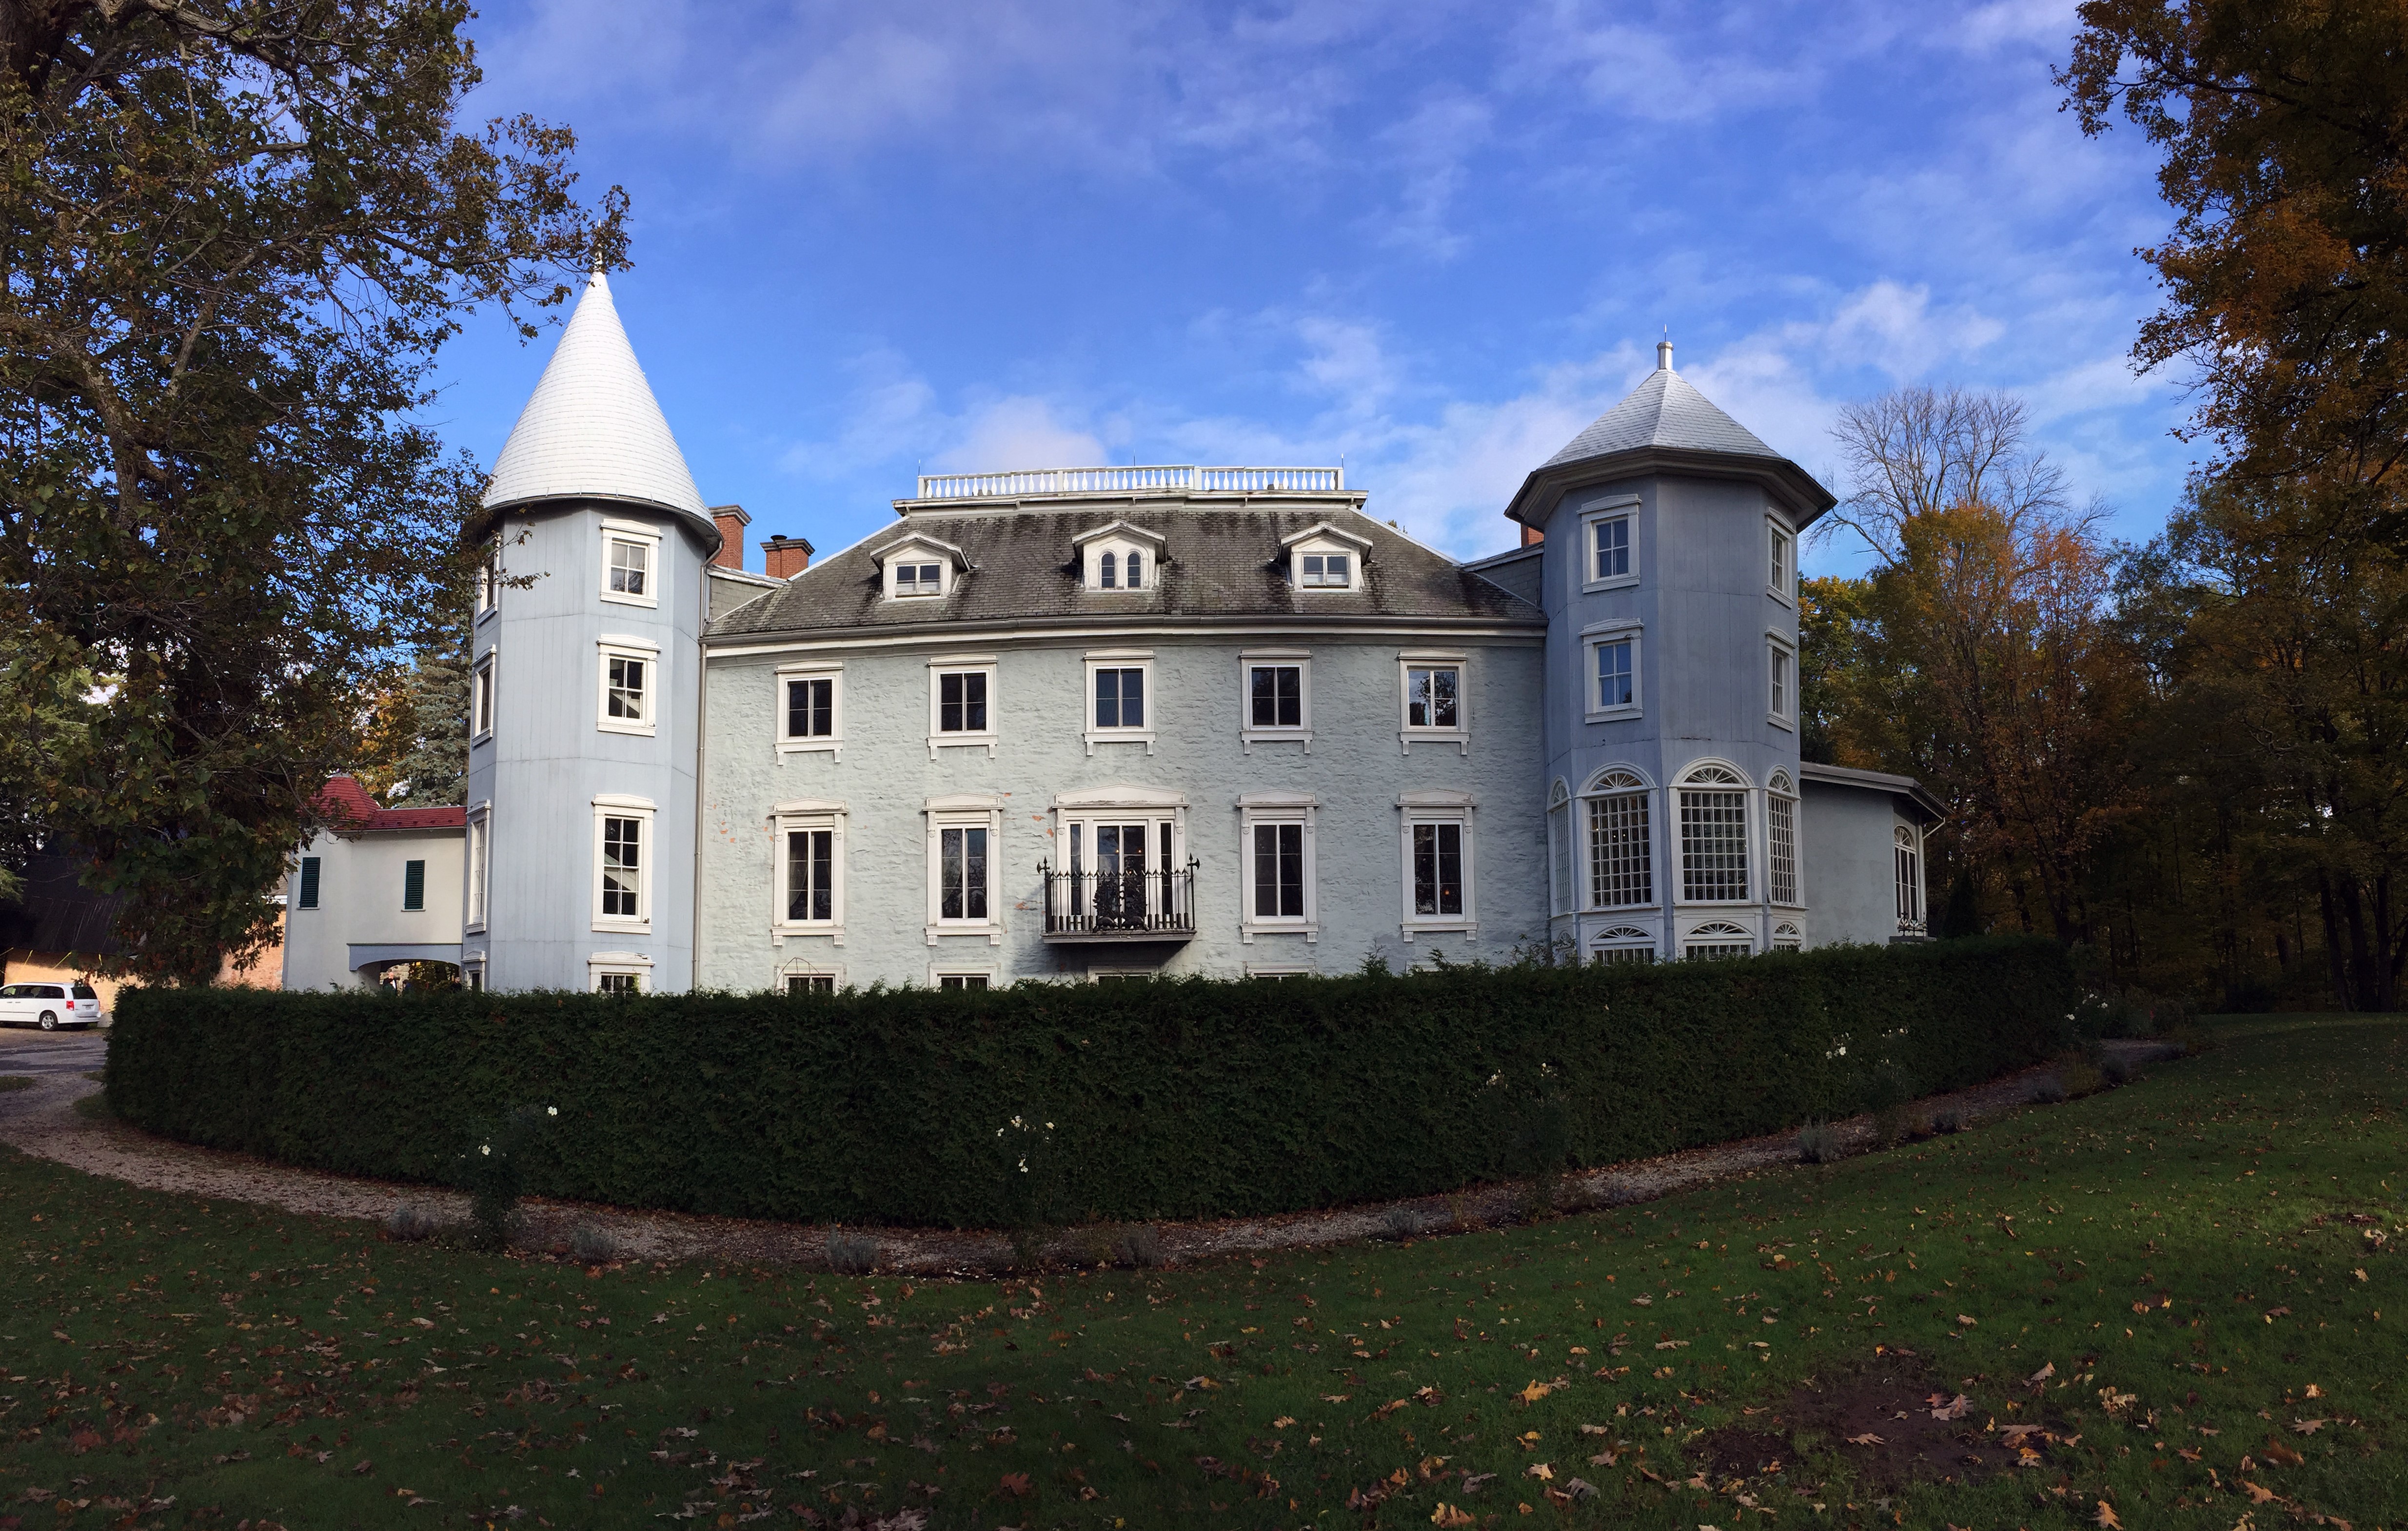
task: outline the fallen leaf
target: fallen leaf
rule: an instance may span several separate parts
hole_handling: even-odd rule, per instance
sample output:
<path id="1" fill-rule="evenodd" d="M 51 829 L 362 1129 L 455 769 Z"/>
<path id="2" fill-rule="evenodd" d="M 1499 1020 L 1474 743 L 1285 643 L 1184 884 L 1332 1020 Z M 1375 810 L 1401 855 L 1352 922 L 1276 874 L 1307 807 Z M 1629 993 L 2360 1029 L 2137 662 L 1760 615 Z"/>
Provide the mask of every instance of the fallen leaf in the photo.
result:
<path id="1" fill-rule="evenodd" d="M 1272 1421 L 1272 1427 L 1282 1429 L 1285 1428 L 1297 1423 L 1293 1416 L 1283 1416 Z"/>
<path id="2" fill-rule="evenodd" d="M 1336 1404 L 1342 1404 L 1348 1401 L 1351 1395 L 1322 1395 L 1322 1401 Z"/>
<path id="3" fill-rule="evenodd" d="M 1541 1463 L 1531 1465 L 1526 1471 L 1526 1475 L 1543 1481 L 1552 1481 L 1555 1476 L 1549 1464 Z"/>
<path id="4" fill-rule="evenodd" d="M 1617 1455 L 1612 1452 L 1607 1452 L 1593 1456 L 1587 1460 L 1591 1466 L 1612 1467 L 1616 1465 Z"/>
<path id="5" fill-rule="evenodd" d="M 1964 1418 L 1971 1407 L 1968 1396 L 1958 1393 L 1952 1401 L 1941 1407 L 1932 1408 L 1929 1411 L 1931 1419 L 1943 1422 L 1953 1422 Z"/>
<path id="6" fill-rule="evenodd" d="M 1974 1318 L 1969 1315 L 1958 1314 L 1956 1321 L 1961 1325 L 1967 1327 L 1975 1326 L 1977 1322 Z"/>
<path id="7" fill-rule="evenodd" d="M 2055 1368 L 2052 1361 L 2046 1364 L 2038 1371 L 2027 1379 L 2027 1385 L 2038 1385 L 2044 1382 L 2055 1375 Z"/>
<path id="8" fill-rule="evenodd" d="M 1584 1435 L 1603 1436 L 1611 1433 L 1610 1428 L 1601 1424 L 1584 1424 L 1579 1426 L 1579 1432 Z"/>
<path id="9" fill-rule="evenodd" d="M 2116 1515 L 2111 1504 L 2101 1499 L 2098 1505 L 2094 1518 L 2094 1524 L 2099 1526 L 2108 1528 L 2119 1528 L 2122 1524 Z"/>
<path id="10" fill-rule="evenodd" d="M 1525 1401 L 1534 1403 L 1542 1399 L 1553 1390 L 1552 1385 L 1533 1380 L 1519 1395 Z"/>
<path id="11" fill-rule="evenodd" d="M 2253 1504 L 2263 1504 L 2276 1499 L 2280 1497 L 2272 1492 L 2253 1481 L 2241 1480 L 2241 1485 L 2249 1495 Z"/>
<path id="12" fill-rule="evenodd" d="M 2203 1454 L 2196 1449 L 2185 1447 L 2177 1449 L 2177 1453 L 2184 1461 L 2195 1464 L 2200 1461 Z"/>
<path id="13" fill-rule="evenodd" d="M 2276 1318 L 2289 1315 L 2291 1311 L 2287 1307 L 2278 1307 L 2270 1310 L 2263 1315 L 2265 1322 L 2269 1324 L 2272 1323 Z"/>
<path id="14" fill-rule="evenodd" d="M 1875 1446 L 1886 1444 L 1885 1438 L 1869 1432 L 1848 1438 L 1849 1443 L 1866 1446 Z"/>
<path id="15" fill-rule="evenodd" d="M 2312 1435 L 2324 1425 L 2333 1422 L 2324 1418 L 2295 1421 L 2289 1427 L 2296 1433 L 2305 1436 Z"/>
<path id="16" fill-rule="evenodd" d="M 2315 1383 L 2309 1383 L 2305 1389 L 2304 1396 L 2308 1398 L 2316 1398 L 2322 1396 L 2322 1391 L 2319 1385 Z"/>
<path id="17" fill-rule="evenodd" d="M 1575 1476 L 1566 1481 L 1565 1489 L 1570 1497 L 1576 1501 L 1582 1501 L 1593 1496 L 1598 1493 L 1597 1487 Z"/>
<path id="18" fill-rule="evenodd" d="M 2285 1466 L 2297 1466 L 2304 1463 L 2304 1457 L 2299 1452 L 2278 1442 L 2270 1440 L 2264 1449 L 2264 1453 L 2269 1459 Z"/>
<path id="19" fill-rule="evenodd" d="M 1459 1528 L 1474 1526 L 1477 1523 L 1474 1516 L 1454 1506 L 1440 1501 L 1430 1518 L 1430 1524 L 1442 1528 Z"/>
<path id="20" fill-rule="evenodd" d="M 1001 1475 L 998 1491 L 1015 1498 L 1030 1497 L 1034 1492 L 1028 1474 L 1024 1473 L 1009 1473 Z"/>

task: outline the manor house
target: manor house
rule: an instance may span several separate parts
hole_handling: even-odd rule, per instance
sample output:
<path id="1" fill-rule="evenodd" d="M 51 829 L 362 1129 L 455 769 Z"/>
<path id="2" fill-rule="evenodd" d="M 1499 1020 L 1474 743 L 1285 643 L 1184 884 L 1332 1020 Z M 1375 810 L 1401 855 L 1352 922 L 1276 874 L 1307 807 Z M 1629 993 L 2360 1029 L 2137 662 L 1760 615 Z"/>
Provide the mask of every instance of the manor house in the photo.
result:
<path id="1" fill-rule="evenodd" d="M 1667 343 L 1646 381 L 1530 474 L 1504 509 L 1522 530 L 1514 551 L 1460 564 L 1379 520 L 1336 467 L 1168 466 L 1051 468 L 922 477 L 889 526 L 817 563 L 802 537 L 767 539 L 766 577 L 740 568 L 747 514 L 701 496 L 596 275 L 498 461 L 476 531 L 493 550 L 475 613 L 471 762 L 458 875 L 460 938 L 408 946 L 490 988 L 814 990 L 876 982 L 956 987 L 1191 973 L 1267 978 L 1553 952 L 1558 960 L 1654 963 L 1922 936 L 1924 834 L 1938 807 L 1912 780 L 1801 762 L 1799 742 L 1797 546 L 1834 496 L 1684 381 Z M 342 889 L 294 888 L 294 948 Z M 405 949 L 356 936 L 322 966 Z"/>

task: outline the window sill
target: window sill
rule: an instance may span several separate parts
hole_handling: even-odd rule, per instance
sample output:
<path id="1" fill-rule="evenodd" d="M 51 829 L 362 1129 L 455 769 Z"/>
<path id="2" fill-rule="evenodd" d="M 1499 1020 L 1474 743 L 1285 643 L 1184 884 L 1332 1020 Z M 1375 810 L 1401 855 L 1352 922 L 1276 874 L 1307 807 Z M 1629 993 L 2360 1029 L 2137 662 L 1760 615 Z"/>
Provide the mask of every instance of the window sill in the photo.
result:
<path id="1" fill-rule="evenodd" d="M 834 760 L 839 760 L 844 742 L 840 737 L 827 737 L 802 739 L 783 738 L 775 741 L 774 751 L 782 765 L 784 756 L 814 752 L 828 752 Z"/>
<path id="2" fill-rule="evenodd" d="M 483 935 L 487 930 L 487 924 L 482 922 L 464 923 L 463 930 L 464 935 Z"/>
<path id="3" fill-rule="evenodd" d="M 1643 708 L 1635 705 L 1628 707 L 1590 710 L 1585 715 L 1585 721 L 1594 723 L 1637 720 L 1643 717 Z"/>
<path id="4" fill-rule="evenodd" d="M 650 723 L 637 723 L 624 720 L 597 719 L 596 731 L 627 736 L 649 737 L 656 737 L 656 724 Z"/>
<path id="5" fill-rule="evenodd" d="M 1242 752 L 1249 752 L 1256 743 L 1299 742 L 1305 753 L 1310 755 L 1312 731 L 1310 727 L 1270 729 L 1245 727 L 1241 729 Z"/>
<path id="6" fill-rule="evenodd" d="M 1784 607 L 1794 609 L 1796 604 L 1792 597 L 1775 589 L 1768 588 L 1767 595 Z"/>
<path id="7" fill-rule="evenodd" d="M 589 927 L 595 932 L 637 935 L 649 935 L 652 931 L 650 921 L 618 921 L 604 919 L 595 919 Z"/>
<path id="8" fill-rule="evenodd" d="M 1317 921 L 1256 921 L 1241 923 L 1241 943 L 1251 944 L 1258 935 L 1284 936 L 1303 935 L 1309 942 L 1317 942 L 1321 928 Z"/>
<path id="9" fill-rule="evenodd" d="M 845 945 L 845 931 L 840 922 L 814 922 L 810 923 L 773 923 L 770 928 L 773 946 L 781 946 L 785 940 L 810 937 L 832 938 L 833 944 L 838 946 Z"/>
<path id="10" fill-rule="evenodd" d="M 937 759 L 939 751 L 943 748 L 983 748 L 991 758 L 995 757 L 999 740 L 997 734 L 990 732 L 979 734 L 954 733 L 939 733 L 928 735 L 928 745 L 931 760 Z"/>
<path id="11" fill-rule="evenodd" d="M 1084 733 L 1086 754 L 1094 756 L 1097 743 L 1113 743 L 1144 744 L 1146 754 L 1154 754 L 1155 745 L 1155 735 L 1153 729 L 1091 728 Z"/>
<path id="12" fill-rule="evenodd" d="M 1582 587 L 1582 594 L 1587 594 L 1632 588 L 1641 583 L 1641 577 L 1635 574 L 1584 581 Z"/>
<path id="13" fill-rule="evenodd" d="M 498 614 L 498 605 L 493 605 L 484 608 L 477 612 L 474 621 L 475 624 L 480 624 L 494 617 Z"/>
<path id="14" fill-rule="evenodd" d="M 492 743 L 494 737 L 494 730 L 490 727 L 481 732 L 472 735 L 470 742 L 472 748 Z"/>
<path id="15" fill-rule="evenodd" d="M 599 599 L 609 604 L 657 609 L 659 603 L 657 596 L 638 596 L 605 591 L 600 593 Z"/>
<path id="16" fill-rule="evenodd" d="M 1469 755 L 1469 731 L 1464 729 L 1445 730 L 1441 729 L 1421 730 L 1407 728 L 1398 732 L 1400 753 L 1409 755 L 1412 746 L 1416 743 L 1438 745 L 1452 743 L 1457 745 L 1462 755 Z"/>
<path id="17" fill-rule="evenodd" d="M 1459 933 L 1469 938 L 1476 937 L 1479 928 L 1477 920 L 1464 919 L 1445 919 L 1441 920 L 1418 920 L 1403 922 L 1400 926 L 1401 937 L 1410 944 L 1418 935 L 1451 934 Z"/>
<path id="18" fill-rule="evenodd" d="M 1795 731 L 1795 723 L 1785 716 L 1768 712 L 1768 723 L 1785 731 Z"/>
<path id="19" fill-rule="evenodd" d="M 924 942 L 930 946 L 938 945 L 940 937 L 984 937 L 990 945 L 1000 946 L 1002 928 L 1000 922 L 941 922 L 924 926 Z"/>

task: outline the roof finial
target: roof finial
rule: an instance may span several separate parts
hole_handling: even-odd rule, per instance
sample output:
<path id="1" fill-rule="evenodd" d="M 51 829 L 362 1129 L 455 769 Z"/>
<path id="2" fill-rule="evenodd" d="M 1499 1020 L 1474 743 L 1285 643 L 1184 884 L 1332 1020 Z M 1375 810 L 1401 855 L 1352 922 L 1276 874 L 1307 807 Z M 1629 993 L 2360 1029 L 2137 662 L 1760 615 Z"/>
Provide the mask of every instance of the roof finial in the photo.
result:
<path id="1" fill-rule="evenodd" d="M 1672 359 L 1673 347 L 1669 338 L 1669 325 L 1665 331 L 1665 338 L 1659 341 L 1657 348 L 1657 370 L 1670 372 L 1674 370 Z"/>

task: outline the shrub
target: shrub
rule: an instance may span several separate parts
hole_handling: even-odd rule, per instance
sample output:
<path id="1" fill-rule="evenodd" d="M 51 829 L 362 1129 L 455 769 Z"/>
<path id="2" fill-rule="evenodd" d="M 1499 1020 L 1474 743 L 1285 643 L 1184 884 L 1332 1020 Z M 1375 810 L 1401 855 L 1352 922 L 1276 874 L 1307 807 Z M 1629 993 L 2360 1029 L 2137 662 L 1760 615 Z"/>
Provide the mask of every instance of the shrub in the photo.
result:
<path id="1" fill-rule="evenodd" d="M 556 1107 L 541 1109 L 530 1106 L 518 1108 L 491 1128 L 472 1134 L 470 1142 L 456 1155 L 454 1181 L 471 1196 L 470 1227 L 472 1240 L 480 1249 L 497 1250 L 507 1246 L 514 1230 L 517 1200 L 525 1189 L 529 1155 L 540 1128 L 558 1114 Z"/>
<path id="2" fill-rule="evenodd" d="M 1911 1136 L 1914 1125 L 1913 1104 L 1916 1092 L 1902 1072 L 1894 1066 L 1885 1066 L 1875 1071 L 1871 1079 L 1868 1104 L 1874 1120 L 1876 1140 L 1885 1146 L 1899 1143 Z"/>
<path id="3" fill-rule="evenodd" d="M 2068 1095 L 2076 1097 L 2094 1094 L 2107 1087 L 2108 1078 L 2089 1057 L 2076 1053 L 2059 1067 L 2058 1075 L 2061 1087 Z"/>
<path id="4" fill-rule="evenodd" d="M 1931 1123 L 1934 1132 L 1946 1135 L 1955 1135 L 1967 1129 L 1966 1116 L 1962 1108 L 1952 1105 L 1940 1108 L 1933 1113 Z"/>
<path id="5" fill-rule="evenodd" d="M 1810 1123 L 1799 1130 L 1797 1137 L 1798 1152 L 1802 1162 L 1818 1165 L 1827 1165 L 1838 1162 L 1843 1156 L 1843 1147 L 1838 1128 L 1829 1123 Z"/>
<path id="6" fill-rule="evenodd" d="M 2069 1092 L 2061 1072 L 2042 1075 L 2032 1082 L 2028 1097 L 2035 1103 L 2049 1105 L 2063 1103 L 2068 1097 Z"/>
<path id="7" fill-rule="evenodd" d="M 1114 1230 L 1109 1245 L 1110 1255 L 1115 1264 L 1135 1268 L 1155 1268 L 1167 1264 L 1167 1255 L 1157 1230 L 1147 1224 L 1133 1224 Z"/>
<path id="8" fill-rule="evenodd" d="M 1383 1223 L 1389 1236 L 1399 1240 L 1414 1238 L 1425 1233 L 1431 1223 L 1426 1213 L 1417 1208 L 1407 1206 L 1398 1206 L 1390 1208 L 1383 1216 Z"/>
<path id="9" fill-rule="evenodd" d="M 2137 1072 L 2135 1064 L 2126 1054 L 2102 1050 L 2097 1061 L 2097 1066 L 2107 1082 L 2112 1085 L 2120 1086 L 2129 1081 Z"/>
<path id="10" fill-rule="evenodd" d="M 839 1230 L 830 1231 L 824 1239 L 824 1257 L 831 1269 L 843 1274 L 867 1275 L 875 1269 L 880 1245 L 874 1237 Z"/>
<path id="11" fill-rule="evenodd" d="M 434 1216 L 423 1209 L 406 1202 L 396 1206 L 384 1219 L 383 1227 L 386 1234 L 396 1241 L 410 1242 L 422 1241 L 433 1236 L 439 1226 Z"/>
<path id="12" fill-rule="evenodd" d="M 131 1122 L 169 1137 L 331 1170 L 423 1181 L 452 1179 L 458 1149 L 519 1101 L 558 1103 L 517 1170 L 529 1195 L 809 1223 L 1008 1228 L 1277 1212 L 1445 1194 L 1478 1183 L 1627 1161 L 1855 1113 L 1885 1067 L 1931 1091 L 1965 1087 L 2057 1054 L 2068 1043 L 2073 983 L 2061 948 L 2042 938 L 1978 937 L 1899 947 L 1837 947 L 1751 961 L 1379 973 L 1270 983 L 1207 980 L 845 993 L 799 1008 L 782 996 L 456 993 L 389 995 L 208 988 L 129 990 L 120 996 L 108 1068 L 108 1097 Z"/>
<path id="13" fill-rule="evenodd" d="M 619 1258 L 620 1252 L 617 1241 L 609 1232 L 589 1222 L 580 1222 L 571 1229 L 567 1248 L 568 1256 L 574 1261 L 590 1266 L 609 1264 Z"/>

